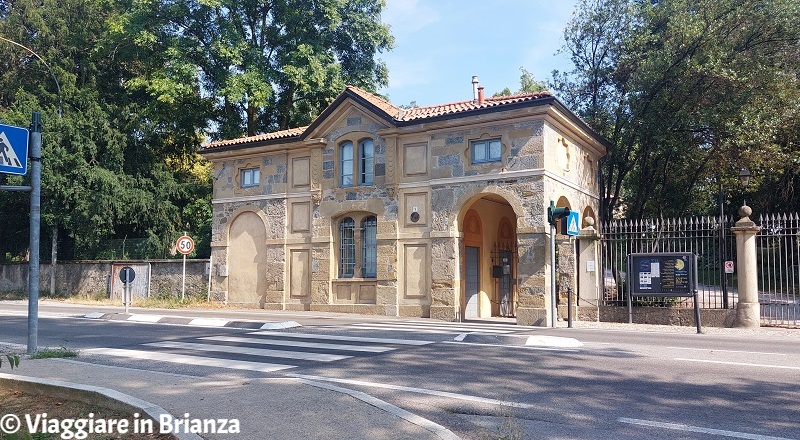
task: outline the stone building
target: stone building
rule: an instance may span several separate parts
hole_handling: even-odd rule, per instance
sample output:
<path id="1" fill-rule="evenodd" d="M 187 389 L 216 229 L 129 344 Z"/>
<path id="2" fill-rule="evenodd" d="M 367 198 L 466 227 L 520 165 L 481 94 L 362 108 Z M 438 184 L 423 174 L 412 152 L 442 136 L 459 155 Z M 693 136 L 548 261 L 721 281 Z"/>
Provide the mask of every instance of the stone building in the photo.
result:
<path id="1" fill-rule="evenodd" d="M 485 97 L 475 83 L 473 100 L 405 110 L 351 85 L 308 126 L 208 144 L 200 152 L 214 164 L 212 253 L 213 265 L 212 294 L 219 300 L 267 309 L 327 311 L 426 317 L 449 321 L 511 315 L 524 325 L 551 325 L 548 208 L 551 200 L 580 213 L 584 229 L 577 245 L 559 234 L 559 288 L 576 287 L 583 302 L 596 305 L 598 286 L 593 224 L 598 210 L 598 161 L 607 151 L 607 143 L 548 92 L 501 97 Z"/>

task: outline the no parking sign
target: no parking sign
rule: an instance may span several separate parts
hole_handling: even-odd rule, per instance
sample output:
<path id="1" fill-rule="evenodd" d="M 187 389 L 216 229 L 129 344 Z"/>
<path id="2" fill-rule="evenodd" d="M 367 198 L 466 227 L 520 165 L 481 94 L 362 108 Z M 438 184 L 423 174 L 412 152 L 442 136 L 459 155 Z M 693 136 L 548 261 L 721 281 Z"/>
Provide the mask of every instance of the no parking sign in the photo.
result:
<path id="1" fill-rule="evenodd" d="M 734 273 L 734 262 L 732 261 L 725 261 L 724 263 L 724 267 L 725 273 L 730 274 Z"/>

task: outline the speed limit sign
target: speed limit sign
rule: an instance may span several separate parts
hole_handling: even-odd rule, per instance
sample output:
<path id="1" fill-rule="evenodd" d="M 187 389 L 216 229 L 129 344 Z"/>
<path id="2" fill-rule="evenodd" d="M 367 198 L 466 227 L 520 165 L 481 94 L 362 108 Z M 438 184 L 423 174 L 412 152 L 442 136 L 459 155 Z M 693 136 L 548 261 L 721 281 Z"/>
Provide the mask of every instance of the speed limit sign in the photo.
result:
<path id="1" fill-rule="evenodd" d="M 187 235 L 184 235 L 179 238 L 176 243 L 176 247 L 178 252 L 182 254 L 187 255 L 191 253 L 194 249 L 195 244 L 193 239 Z"/>

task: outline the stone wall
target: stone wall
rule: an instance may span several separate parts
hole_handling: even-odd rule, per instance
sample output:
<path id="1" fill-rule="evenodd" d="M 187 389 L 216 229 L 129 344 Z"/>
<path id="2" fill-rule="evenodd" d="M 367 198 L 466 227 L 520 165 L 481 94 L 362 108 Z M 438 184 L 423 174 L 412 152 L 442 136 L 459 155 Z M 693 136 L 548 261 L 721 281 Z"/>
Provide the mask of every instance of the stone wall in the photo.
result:
<path id="1" fill-rule="evenodd" d="M 645 307 L 634 307 L 633 312 L 633 323 L 678 326 L 695 326 L 694 308 L 667 308 Z M 736 309 L 700 309 L 701 325 L 708 327 L 732 327 L 736 313 Z M 628 311 L 627 307 L 600 306 L 599 322 L 613 322 L 628 323 Z"/>
<path id="2" fill-rule="evenodd" d="M 65 297 L 80 295 L 111 297 L 112 288 L 112 267 L 127 264 L 150 264 L 150 296 L 161 295 L 181 296 L 182 279 L 182 260 L 151 260 L 149 261 L 98 261 L 58 262 L 56 269 L 56 295 Z M 0 293 L 28 293 L 28 263 L 0 264 Z M 186 278 L 185 291 L 187 296 L 206 296 L 208 287 L 208 277 L 204 270 L 209 260 L 193 259 L 186 262 Z M 39 288 L 40 292 L 49 294 L 51 265 L 43 262 L 40 266 L 40 279 Z"/>

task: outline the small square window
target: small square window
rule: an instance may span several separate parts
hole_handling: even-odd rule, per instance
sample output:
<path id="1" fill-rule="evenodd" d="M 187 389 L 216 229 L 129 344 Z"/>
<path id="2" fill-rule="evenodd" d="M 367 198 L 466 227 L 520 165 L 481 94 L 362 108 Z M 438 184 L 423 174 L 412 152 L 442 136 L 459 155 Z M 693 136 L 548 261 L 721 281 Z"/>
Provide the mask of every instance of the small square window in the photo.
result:
<path id="1" fill-rule="evenodd" d="M 491 140 L 471 141 L 471 147 L 472 163 L 474 164 L 496 162 L 501 161 L 502 157 L 502 147 L 500 139 L 489 139 Z"/>
<path id="2" fill-rule="evenodd" d="M 257 168 L 250 168 L 248 169 L 243 169 L 241 172 L 241 187 L 244 188 L 258 186 L 260 182 L 260 170 Z"/>

